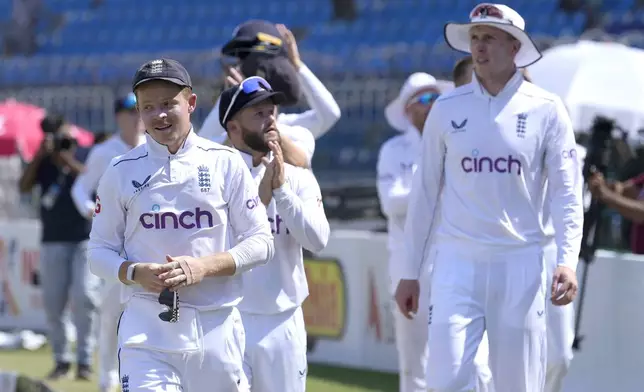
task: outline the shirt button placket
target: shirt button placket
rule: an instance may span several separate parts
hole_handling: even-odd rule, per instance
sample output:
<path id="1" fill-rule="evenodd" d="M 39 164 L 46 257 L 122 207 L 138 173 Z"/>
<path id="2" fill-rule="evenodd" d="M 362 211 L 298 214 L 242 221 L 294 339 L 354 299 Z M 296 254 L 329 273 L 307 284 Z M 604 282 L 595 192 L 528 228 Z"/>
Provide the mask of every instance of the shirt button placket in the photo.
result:
<path id="1" fill-rule="evenodd" d="M 176 165 L 173 165 L 173 158 L 172 156 L 168 156 L 168 163 L 170 176 L 170 180 L 173 182 L 177 181 Z"/>

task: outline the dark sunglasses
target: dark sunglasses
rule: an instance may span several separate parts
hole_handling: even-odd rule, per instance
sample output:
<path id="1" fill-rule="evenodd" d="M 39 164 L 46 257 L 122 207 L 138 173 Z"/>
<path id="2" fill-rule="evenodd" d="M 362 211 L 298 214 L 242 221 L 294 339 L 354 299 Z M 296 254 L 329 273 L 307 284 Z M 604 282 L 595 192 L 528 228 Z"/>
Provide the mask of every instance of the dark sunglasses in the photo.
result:
<path id="1" fill-rule="evenodd" d="M 222 123 L 225 124 L 237 98 L 242 91 L 247 95 L 253 94 L 253 93 L 264 90 L 269 92 L 273 92 L 271 85 L 264 79 L 255 75 L 254 77 L 250 77 L 242 81 L 232 98 L 230 102 L 224 115 Z"/>
<path id="2" fill-rule="evenodd" d="M 178 321 L 179 315 L 179 300 L 177 292 L 173 292 L 166 288 L 161 293 L 158 299 L 159 303 L 167 307 L 167 310 L 159 313 L 159 317 L 162 321 L 169 322 L 173 323 Z"/>
<path id="3" fill-rule="evenodd" d="M 434 102 L 441 95 L 437 93 L 426 93 L 419 96 L 410 103 L 419 103 L 423 105 L 428 105 Z"/>

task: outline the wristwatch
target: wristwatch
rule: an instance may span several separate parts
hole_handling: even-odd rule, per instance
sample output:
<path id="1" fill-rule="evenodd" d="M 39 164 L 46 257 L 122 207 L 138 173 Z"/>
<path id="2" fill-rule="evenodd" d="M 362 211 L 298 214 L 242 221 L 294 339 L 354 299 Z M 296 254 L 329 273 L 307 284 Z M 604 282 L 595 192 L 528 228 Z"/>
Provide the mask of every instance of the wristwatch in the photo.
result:
<path id="1" fill-rule="evenodd" d="M 126 280 L 131 283 L 129 284 L 133 284 L 135 283 L 134 279 L 136 263 L 134 263 L 129 265 L 126 271 Z"/>

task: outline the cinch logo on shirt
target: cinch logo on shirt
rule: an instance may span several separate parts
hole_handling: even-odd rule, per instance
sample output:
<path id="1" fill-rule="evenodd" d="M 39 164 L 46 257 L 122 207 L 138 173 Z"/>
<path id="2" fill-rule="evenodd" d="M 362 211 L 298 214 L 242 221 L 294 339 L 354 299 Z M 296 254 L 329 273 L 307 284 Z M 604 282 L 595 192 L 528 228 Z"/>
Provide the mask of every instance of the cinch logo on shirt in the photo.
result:
<path id="1" fill-rule="evenodd" d="M 198 207 L 194 210 L 171 212 L 159 212 L 159 206 L 155 204 L 152 208 L 153 212 L 141 214 L 139 220 L 143 228 L 148 229 L 177 229 L 210 228 L 214 227 L 213 220 L 213 215 L 208 211 L 202 210 Z"/>
<path id="2" fill-rule="evenodd" d="M 251 210 L 258 206 L 260 202 L 259 196 L 257 196 L 255 197 L 247 200 L 245 204 L 246 204 L 246 209 L 247 207 L 250 211 Z"/>
<path id="3" fill-rule="evenodd" d="M 286 234 L 290 234 L 290 232 L 287 227 L 282 228 L 283 221 L 280 215 L 275 215 L 275 218 L 269 217 L 268 220 L 270 224 L 271 228 L 271 233 L 274 234 L 279 235 L 283 229 L 284 230 Z"/>
<path id="4" fill-rule="evenodd" d="M 522 167 L 521 162 L 510 154 L 506 157 L 495 157 L 481 156 L 479 150 L 475 149 L 472 152 L 470 157 L 464 157 L 461 161 L 461 166 L 464 172 L 468 173 L 472 172 L 477 173 L 515 173 L 520 176 Z"/>

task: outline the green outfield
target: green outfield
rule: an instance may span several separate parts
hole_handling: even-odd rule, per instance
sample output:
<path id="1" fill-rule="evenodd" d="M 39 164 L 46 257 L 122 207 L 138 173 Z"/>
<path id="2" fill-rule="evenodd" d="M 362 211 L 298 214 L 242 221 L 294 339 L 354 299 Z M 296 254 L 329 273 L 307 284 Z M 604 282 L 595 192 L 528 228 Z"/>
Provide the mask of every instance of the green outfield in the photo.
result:
<path id="1" fill-rule="evenodd" d="M 316 365 L 311 365 L 309 371 L 307 392 L 357 392 L 376 391 L 389 392 L 397 390 L 397 376 L 387 374 Z M 34 378 L 42 378 L 50 369 L 52 364 L 49 348 L 33 352 L 25 351 L 0 351 L 0 370 L 12 370 Z M 78 382 L 72 379 L 49 384 L 57 392 L 98 392 L 97 382 Z"/>

